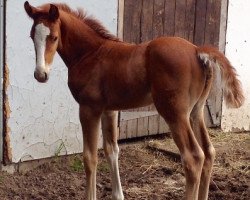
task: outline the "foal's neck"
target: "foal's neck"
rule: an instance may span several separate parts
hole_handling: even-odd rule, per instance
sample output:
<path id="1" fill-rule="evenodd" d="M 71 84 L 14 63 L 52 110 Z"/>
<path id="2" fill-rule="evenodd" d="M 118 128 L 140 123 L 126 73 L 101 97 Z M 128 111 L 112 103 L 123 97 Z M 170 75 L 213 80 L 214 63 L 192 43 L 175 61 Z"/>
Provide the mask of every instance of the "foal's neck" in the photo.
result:
<path id="1" fill-rule="evenodd" d="M 61 23 L 61 41 L 59 42 L 58 51 L 59 54 L 67 66 L 68 68 L 72 67 L 78 63 L 78 62 L 89 54 L 97 50 L 105 41 L 104 39 L 100 37 L 96 34 L 94 30 L 93 30 L 82 21 L 79 19 L 64 12 L 62 12 L 60 17 Z"/>

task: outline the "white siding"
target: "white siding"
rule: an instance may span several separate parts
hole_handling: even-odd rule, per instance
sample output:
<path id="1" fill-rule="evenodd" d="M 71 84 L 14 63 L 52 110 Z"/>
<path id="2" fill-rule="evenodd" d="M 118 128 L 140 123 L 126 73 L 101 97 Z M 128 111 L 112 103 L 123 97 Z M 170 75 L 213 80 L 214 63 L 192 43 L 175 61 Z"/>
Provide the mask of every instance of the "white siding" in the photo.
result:
<path id="1" fill-rule="evenodd" d="M 237 70 L 239 77 L 242 82 L 244 91 L 246 97 L 246 101 L 243 107 L 239 109 L 227 109 L 223 103 L 222 118 L 222 129 L 225 131 L 233 131 L 250 130 L 250 26 L 249 22 L 250 14 L 250 0 L 229 0 L 228 17 L 227 31 L 226 42 L 226 55 L 230 60 Z"/>
<path id="2" fill-rule="evenodd" d="M 67 86 L 67 69 L 58 55 L 55 57 L 49 82 L 45 84 L 38 83 L 33 77 L 35 63 L 35 59 L 33 43 L 29 37 L 29 33 L 32 23 L 26 14 L 23 8 L 24 0 L 7 0 L 7 63 L 9 70 L 10 84 L 7 91 L 11 112 L 8 122 L 10 129 L 10 143 L 12 150 L 12 161 L 16 162 L 33 159 L 43 158 L 59 154 L 66 154 L 81 152 L 83 147 L 82 140 L 81 128 L 78 117 L 78 106 L 73 99 Z M 99 19 L 112 33 L 116 34 L 117 26 L 117 0 L 73 0 L 71 1 L 66 1 L 71 8 L 81 7 L 85 8 L 89 13 Z M 37 6 L 49 2 L 44 0 L 29 0 L 30 4 Z M 53 0 L 53 2 L 61 2 L 63 1 Z"/>

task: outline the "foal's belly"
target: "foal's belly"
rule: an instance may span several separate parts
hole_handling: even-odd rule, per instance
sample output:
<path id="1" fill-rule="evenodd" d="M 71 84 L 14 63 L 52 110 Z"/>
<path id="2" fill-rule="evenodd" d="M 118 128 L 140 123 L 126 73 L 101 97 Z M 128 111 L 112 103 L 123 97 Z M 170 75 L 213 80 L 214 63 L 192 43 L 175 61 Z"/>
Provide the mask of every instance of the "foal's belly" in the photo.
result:
<path id="1" fill-rule="evenodd" d="M 111 104 L 108 104 L 106 108 L 108 110 L 123 110 L 137 108 L 147 106 L 153 103 L 153 102 L 152 98 L 148 97 L 150 98 L 140 99 L 136 100 L 138 99 L 136 99 L 132 101 L 126 101 L 122 102 L 122 101 Z"/>
<path id="2" fill-rule="evenodd" d="M 113 97 L 109 97 L 106 105 L 106 109 L 111 110 L 120 110 L 136 108 L 146 106 L 152 104 L 153 102 L 152 96 L 150 91 L 149 90 L 145 91 L 139 91 L 135 89 L 137 88 L 130 88 L 130 91 L 127 90 L 123 91 L 122 90 L 118 93 L 120 94 L 112 94 Z"/>

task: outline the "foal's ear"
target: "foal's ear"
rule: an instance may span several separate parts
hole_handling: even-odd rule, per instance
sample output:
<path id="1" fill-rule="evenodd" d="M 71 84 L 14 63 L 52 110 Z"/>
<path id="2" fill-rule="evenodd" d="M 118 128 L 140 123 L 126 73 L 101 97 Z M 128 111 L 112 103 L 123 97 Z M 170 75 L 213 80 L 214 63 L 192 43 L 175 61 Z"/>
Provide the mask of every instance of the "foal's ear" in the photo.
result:
<path id="1" fill-rule="evenodd" d="M 50 4 L 49 16 L 50 20 L 54 21 L 58 19 L 59 17 L 59 11 L 57 7 L 58 6 L 56 6 L 52 4 Z"/>
<path id="2" fill-rule="evenodd" d="M 24 4 L 24 8 L 29 17 L 33 18 L 34 16 L 34 14 L 36 10 L 36 8 L 30 5 L 28 1 L 27 0 Z"/>

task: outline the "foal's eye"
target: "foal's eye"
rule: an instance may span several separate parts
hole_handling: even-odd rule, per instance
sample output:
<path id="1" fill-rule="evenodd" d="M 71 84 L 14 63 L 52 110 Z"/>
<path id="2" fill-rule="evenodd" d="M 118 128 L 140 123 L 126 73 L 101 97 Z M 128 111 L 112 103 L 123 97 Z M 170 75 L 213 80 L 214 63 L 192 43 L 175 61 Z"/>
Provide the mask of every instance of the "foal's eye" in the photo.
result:
<path id="1" fill-rule="evenodd" d="M 58 38 L 57 36 L 50 36 L 50 39 L 55 42 Z"/>
<path id="2" fill-rule="evenodd" d="M 59 38 L 55 36 L 54 38 L 53 36 L 53 41 L 55 41 Z"/>

